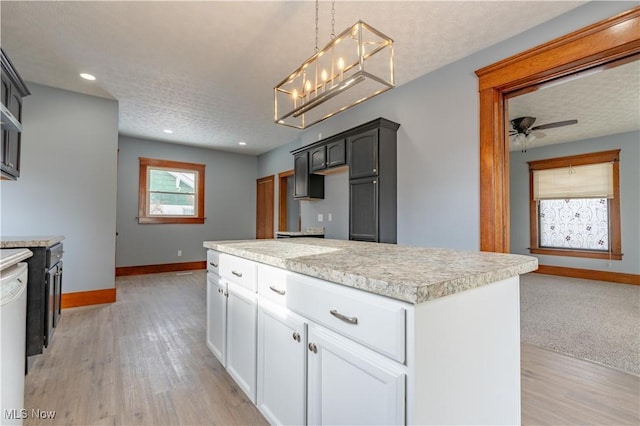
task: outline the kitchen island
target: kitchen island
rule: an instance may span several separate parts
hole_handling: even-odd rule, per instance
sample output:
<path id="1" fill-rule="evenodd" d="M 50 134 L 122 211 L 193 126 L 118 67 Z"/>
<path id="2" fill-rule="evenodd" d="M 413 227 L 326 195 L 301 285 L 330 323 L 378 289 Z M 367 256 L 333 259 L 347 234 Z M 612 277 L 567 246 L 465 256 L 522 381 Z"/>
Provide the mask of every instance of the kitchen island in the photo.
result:
<path id="1" fill-rule="evenodd" d="M 203 243 L 208 250 L 208 297 L 207 344 L 243 390 L 271 423 L 430 424 L 519 424 L 520 415 L 519 275 L 537 269 L 537 259 L 527 256 L 334 240 L 303 238 L 290 240 L 222 241 Z"/>

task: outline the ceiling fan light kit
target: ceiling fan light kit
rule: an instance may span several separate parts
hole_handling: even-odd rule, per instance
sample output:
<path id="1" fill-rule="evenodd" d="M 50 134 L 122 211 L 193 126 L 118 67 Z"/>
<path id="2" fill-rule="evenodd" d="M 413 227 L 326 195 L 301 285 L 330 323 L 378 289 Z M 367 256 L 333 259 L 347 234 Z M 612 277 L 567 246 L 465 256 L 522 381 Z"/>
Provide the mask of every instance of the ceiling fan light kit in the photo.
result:
<path id="1" fill-rule="evenodd" d="M 321 50 L 317 50 L 317 1 L 316 4 L 316 53 L 274 87 L 274 121 L 278 124 L 301 129 L 311 126 L 394 87 L 393 40 L 371 26 L 360 20 L 335 37 L 332 29 L 332 40 Z"/>

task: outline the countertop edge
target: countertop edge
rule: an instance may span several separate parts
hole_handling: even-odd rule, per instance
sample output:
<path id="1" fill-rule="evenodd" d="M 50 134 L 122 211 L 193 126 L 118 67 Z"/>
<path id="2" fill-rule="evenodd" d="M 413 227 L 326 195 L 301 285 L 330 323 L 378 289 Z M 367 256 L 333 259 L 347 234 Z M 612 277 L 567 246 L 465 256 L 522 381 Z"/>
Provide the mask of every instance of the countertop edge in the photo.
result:
<path id="1" fill-rule="evenodd" d="M 342 271 L 336 271 L 329 268 L 322 268 L 304 263 L 305 260 L 289 259 L 248 251 L 242 248 L 233 248 L 231 244 L 250 241 L 230 240 L 232 241 L 207 241 L 203 242 L 204 247 L 283 269 L 353 288 L 388 297 L 412 304 L 417 304 L 469 290 L 536 270 L 538 266 L 537 258 L 521 255 L 512 255 L 516 256 L 529 257 L 529 261 L 497 268 L 494 270 L 481 272 L 462 277 L 456 277 L 439 281 L 422 286 L 408 285 L 415 283 L 391 282 Z"/>
<path id="2" fill-rule="evenodd" d="M 0 237 L 0 249 L 41 247 L 50 247 L 65 240 L 65 236 L 56 236 L 6 236 Z"/>
<path id="3" fill-rule="evenodd" d="M 0 271 L 2 271 L 32 256 L 33 256 L 33 252 L 25 248 L 26 249 L 5 249 L 1 250 L 0 255 Z"/>

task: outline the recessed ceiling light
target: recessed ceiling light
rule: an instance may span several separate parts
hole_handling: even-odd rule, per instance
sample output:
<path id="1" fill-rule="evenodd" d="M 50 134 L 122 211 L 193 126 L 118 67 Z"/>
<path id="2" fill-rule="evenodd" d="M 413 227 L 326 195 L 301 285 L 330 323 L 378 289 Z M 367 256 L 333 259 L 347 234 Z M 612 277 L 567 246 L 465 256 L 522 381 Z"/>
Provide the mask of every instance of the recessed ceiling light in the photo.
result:
<path id="1" fill-rule="evenodd" d="M 237 143 L 242 146 L 243 146 L 247 145 L 247 143 L 242 141 Z"/>
<path id="2" fill-rule="evenodd" d="M 84 79 L 92 81 L 96 80 L 96 77 L 90 74 L 86 73 L 81 73 L 80 76 Z"/>
<path id="3" fill-rule="evenodd" d="M 173 131 L 169 129 L 165 129 L 164 131 L 163 129 L 164 133 L 172 134 L 173 132 Z"/>

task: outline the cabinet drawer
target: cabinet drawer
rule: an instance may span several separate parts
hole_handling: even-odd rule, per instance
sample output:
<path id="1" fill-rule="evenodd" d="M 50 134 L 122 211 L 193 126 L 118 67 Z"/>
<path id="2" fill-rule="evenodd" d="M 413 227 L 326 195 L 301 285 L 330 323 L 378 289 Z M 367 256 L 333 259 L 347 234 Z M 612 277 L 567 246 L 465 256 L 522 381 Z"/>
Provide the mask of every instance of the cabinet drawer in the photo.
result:
<path id="1" fill-rule="evenodd" d="M 377 351 L 403 364 L 405 360 L 405 323 L 406 311 L 403 304 L 377 295 L 331 283 L 310 277 L 292 273 L 287 279 L 287 306 L 292 310 L 337 332 Z"/>
<path id="2" fill-rule="evenodd" d="M 262 264 L 258 264 L 258 291 L 259 295 L 268 299 L 282 306 L 286 306 L 287 294 L 287 278 L 292 275 L 292 273 L 283 269 L 278 268 Z"/>
<path id="3" fill-rule="evenodd" d="M 255 262 L 224 253 L 220 253 L 219 258 L 220 263 L 219 264 L 220 276 L 225 278 L 253 292 L 257 292 L 257 265 Z"/>
<path id="4" fill-rule="evenodd" d="M 218 251 L 212 250 L 208 250 L 207 253 L 207 270 L 216 274 L 220 275 L 219 268 L 219 258 L 220 254 Z"/>

